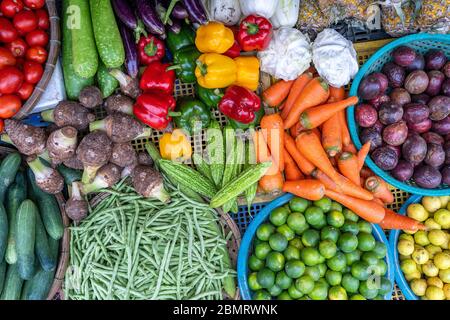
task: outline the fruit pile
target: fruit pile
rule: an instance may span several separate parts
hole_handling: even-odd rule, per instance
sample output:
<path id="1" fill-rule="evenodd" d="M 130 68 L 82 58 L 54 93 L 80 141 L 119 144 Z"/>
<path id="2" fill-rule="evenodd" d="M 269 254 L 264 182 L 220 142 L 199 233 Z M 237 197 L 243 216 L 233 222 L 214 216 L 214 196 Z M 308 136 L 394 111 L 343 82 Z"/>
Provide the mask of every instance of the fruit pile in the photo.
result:
<path id="1" fill-rule="evenodd" d="M 249 258 L 249 271 L 248 284 L 253 293 L 253 298 L 257 300 L 275 298 L 279 300 L 291 299 L 318 300 L 347 300 L 381 299 L 393 289 L 390 280 L 386 278 L 387 265 L 384 259 L 387 252 L 385 244 L 376 241 L 372 233 L 372 224 L 360 219 L 356 214 L 326 197 L 313 202 L 295 196 L 287 205 L 275 209 L 270 213 L 269 221 L 263 224 L 257 229 L 253 253 Z"/>

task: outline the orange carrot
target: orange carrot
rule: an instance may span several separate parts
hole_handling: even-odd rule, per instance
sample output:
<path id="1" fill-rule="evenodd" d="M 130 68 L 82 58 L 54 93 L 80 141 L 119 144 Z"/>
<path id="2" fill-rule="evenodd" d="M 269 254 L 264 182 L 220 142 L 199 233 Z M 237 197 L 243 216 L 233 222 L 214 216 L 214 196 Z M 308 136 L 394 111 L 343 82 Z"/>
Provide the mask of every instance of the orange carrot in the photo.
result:
<path id="1" fill-rule="evenodd" d="M 265 175 L 269 176 L 278 173 L 278 166 L 273 160 L 271 156 L 267 145 L 263 135 L 261 131 L 255 131 L 253 135 L 253 140 L 256 156 L 256 161 L 259 163 L 263 162 L 272 161 L 272 165 L 271 166 L 268 170 Z"/>
<path id="2" fill-rule="evenodd" d="M 304 157 L 298 149 L 294 140 L 289 134 L 285 134 L 284 139 L 285 137 L 285 147 L 288 152 L 292 157 L 296 163 L 297 165 L 304 175 L 310 175 L 315 168 L 315 166 L 308 160 Z"/>
<path id="3" fill-rule="evenodd" d="M 320 170 L 319 169 L 315 169 L 311 174 L 311 176 L 320 181 L 325 187 L 327 189 L 340 193 L 342 193 L 342 189 L 330 178 L 326 175 Z"/>
<path id="4" fill-rule="evenodd" d="M 261 120 L 260 125 L 266 142 L 270 150 L 273 160 L 278 166 L 279 171 L 284 171 L 284 161 L 283 157 L 284 143 L 284 136 L 283 121 L 281 117 L 278 113 L 275 113 L 270 115 L 264 115 Z"/>
<path id="5" fill-rule="evenodd" d="M 292 181 L 286 181 L 283 186 L 283 192 L 288 192 L 300 197 L 313 201 L 322 199 L 325 194 L 325 188 L 323 184 L 317 180 L 309 179 L 304 180 Z"/>
<path id="6" fill-rule="evenodd" d="M 337 168 L 337 159 L 336 161 L 337 156 L 333 157 L 329 157 L 330 162 L 335 169 Z"/>
<path id="7" fill-rule="evenodd" d="M 358 158 L 353 154 L 348 152 L 344 152 L 338 157 L 337 162 L 337 164 L 340 172 L 351 181 L 356 185 L 360 185 L 360 179 L 358 167 Z"/>
<path id="8" fill-rule="evenodd" d="M 335 181 L 337 185 L 338 185 L 342 188 L 343 193 L 349 196 L 368 201 L 373 200 L 374 197 L 372 193 L 365 189 L 360 186 L 360 182 L 359 180 L 357 185 L 351 181 L 347 178 L 339 174 L 338 177 L 339 177 L 337 181 Z"/>
<path id="9" fill-rule="evenodd" d="M 287 102 L 285 102 L 281 103 L 278 107 L 278 109 L 282 110 L 284 107 L 286 103 Z"/>
<path id="10" fill-rule="evenodd" d="M 361 170 L 360 171 L 360 176 L 365 179 L 367 179 L 369 177 L 374 176 L 374 173 L 367 167 L 363 166 Z"/>
<path id="11" fill-rule="evenodd" d="M 387 184 L 380 178 L 376 176 L 372 176 L 372 177 L 367 178 L 365 182 L 365 188 L 374 194 L 375 197 L 381 199 L 384 203 L 389 204 L 393 203 L 394 201 L 394 197 Z"/>
<path id="12" fill-rule="evenodd" d="M 353 143 L 350 143 L 344 146 L 343 147 L 343 151 L 348 152 L 355 154 L 357 153 L 357 150 Z"/>
<path id="13" fill-rule="evenodd" d="M 289 131 L 292 137 L 294 137 L 294 138 L 298 136 L 301 132 L 301 127 L 300 122 L 297 122 L 296 124 L 289 129 Z"/>
<path id="14" fill-rule="evenodd" d="M 419 222 L 413 219 L 403 215 L 398 214 L 389 209 L 385 208 L 385 215 L 383 220 L 378 224 L 384 229 L 391 229 L 404 230 L 411 231 L 426 230 L 425 226 Z"/>
<path id="15" fill-rule="evenodd" d="M 267 174 L 260 179 L 258 183 L 264 193 L 268 193 L 274 195 L 281 193 L 281 191 L 283 187 L 283 177 L 280 171 L 275 174 L 271 175 L 267 175 Z"/>
<path id="16" fill-rule="evenodd" d="M 275 107 L 282 103 L 287 97 L 290 91 L 294 81 L 288 81 L 280 80 L 265 90 L 262 94 L 263 99 L 265 103 L 269 105 L 271 107 Z"/>
<path id="17" fill-rule="evenodd" d="M 328 104 L 329 103 L 340 101 L 345 99 L 346 97 L 346 93 L 344 88 L 342 87 L 337 88 L 332 86 L 330 86 L 330 95 L 328 100 Z"/>
<path id="18" fill-rule="evenodd" d="M 319 140 L 321 140 L 321 135 L 322 135 L 320 130 L 318 129 L 320 128 L 315 128 L 311 130 L 313 134 L 314 133 L 316 135 Z"/>
<path id="19" fill-rule="evenodd" d="M 315 78 L 307 83 L 307 84 L 297 98 L 289 111 L 289 113 L 285 119 L 284 128 L 287 129 L 293 126 L 300 119 L 300 115 L 307 109 L 315 106 L 320 105 L 327 101 L 329 94 L 329 87 L 327 83 L 321 78 Z"/>
<path id="20" fill-rule="evenodd" d="M 358 167 L 359 171 L 363 168 L 365 161 L 366 158 L 370 150 L 371 143 L 369 140 L 368 142 L 364 144 L 358 152 L 357 156 L 358 158 Z"/>
<path id="21" fill-rule="evenodd" d="M 285 177 L 287 181 L 299 180 L 304 179 L 304 176 L 298 167 L 294 160 L 286 149 L 287 148 L 284 148 L 284 152 L 285 170 Z"/>
<path id="22" fill-rule="evenodd" d="M 374 223 L 380 223 L 383 219 L 385 215 L 384 207 L 378 204 L 373 201 L 369 201 L 360 199 L 346 195 L 327 189 L 325 193 L 328 197 L 338 202 L 344 206 L 348 208 L 354 212 L 359 216 L 365 220 Z"/>
<path id="23" fill-rule="evenodd" d="M 289 94 L 287 98 L 286 103 L 282 111 L 281 115 L 282 119 L 286 119 L 296 100 L 299 95 L 303 90 L 308 83 L 313 79 L 313 75 L 309 72 L 305 72 L 297 78 L 294 82 L 292 86 Z"/>
<path id="24" fill-rule="evenodd" d="M 341 131 L 342 137 L 342 142 L 344 147 L 349 145 L 351 143 L 351 139 L 350 134 L 348 128 L 345 112 L 344 110 L 343 110 L 338 113 L 340 121 L 341 128 L 342 132 Z"/>
<path id="25" fill-rule="evenodd" d="M 338 115 L 334 115 L 323 124 L 322 129 L 322 144 L 325 150 L 330 157 L 334 157 L 337 154 L 341 152 L 342 148 L 342 141 L 341 128 L 339 119 Z"/>

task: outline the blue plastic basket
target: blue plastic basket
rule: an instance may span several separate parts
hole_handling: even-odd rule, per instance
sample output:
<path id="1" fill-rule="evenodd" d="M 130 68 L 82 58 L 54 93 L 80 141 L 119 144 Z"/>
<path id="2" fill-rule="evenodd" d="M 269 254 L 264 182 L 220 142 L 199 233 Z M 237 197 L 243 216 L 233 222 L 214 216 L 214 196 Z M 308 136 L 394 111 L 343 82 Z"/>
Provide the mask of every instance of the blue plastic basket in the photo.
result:
<path id="1" fill-rule="evenodd" d="M 238 255 L 237 268 L 238 284 L 240 291 L 243 300 L 252 300 L 252 293 L 248 285 L 248 278 L 247 276 L 249 272 L 248 265 L 248 258 L 252 249 L 253 239 L 259 226 L 267 220 L 272 210 L 282 206 L 289 202 L 294 196 L 291 194 L 286 194 L 274 200 L 265 206 L 254 218 L 248 227 L 242 239 Z M 387 272 L 386 277 L 390 280 L 392 287 L 390 292 L 385 295 L 385 300 L 391 300 L 392 296 L 392 291 L 394 283 L 394 270 L 392 253 L 389 249 L 388 242 L 382 229 L 377 225 L 372 224 L 373 234 L 377 241 L 379 241 L 385 244 L 387 248 L 387 255 L 385 260 L 387 265 Z"/>
<path id="2" fill-rule="evenodd" d="M 447 56 L 450 56 L 450 35 L 415 34 L 400 38 L 386 45 L 379 50 L 363 65 L 353 81 L 350 91 L 351 96 L 357 95 L 358 88 L 361 81 L 366 75 L 375 72 L 380 71 L 385 63 L 392 60 L 391 53 L 395 48 L 401 45 L 406 45 L 411 47 L 423 54 L 432 49 L 440 49 L 444 51 Z M 436 189 L 426 189 L 416 186 L 413 181 L 401 182 L 394 178 L 388 173 L 379 168 L 368 156 L 365 163 L 372 171 L 390 184 L 402 190 L 415 194 L 434 196 L 441 196 L 450 194 L 450 187 L 446 185 L 442 185 Z M 354 110 L 354 106 L 347 108 L 347 115 L 349 128 L 352 139 L 358 151 L 362 146 L 358 132 L 358 126 L 355 121 Z"/>

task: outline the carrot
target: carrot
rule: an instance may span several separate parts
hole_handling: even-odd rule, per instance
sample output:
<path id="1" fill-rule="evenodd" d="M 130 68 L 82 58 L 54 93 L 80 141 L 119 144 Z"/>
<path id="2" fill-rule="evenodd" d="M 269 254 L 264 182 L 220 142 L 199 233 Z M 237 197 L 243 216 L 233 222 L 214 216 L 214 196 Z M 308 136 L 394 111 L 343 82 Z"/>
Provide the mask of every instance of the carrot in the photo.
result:
<path id="1" fill-rule="evenodd" d="M 315 168 L 315 167 L 310 161 L 305 158 L 297 148 L 296 143 L 292 137 L 288 134 L 284 134 L 285 142 L 285 147 L 288 152 L 294 160 L 299 168 L 305 176 L 306 175 L 310 175 Z"/>
<path id="2" fill-rule="evenodd" d="M 363 166 L 361 170 L 360 171 L 360 176 L 365 179 L 367 179 L 369 177 L 374 176 L 374 173 L 367 167 Z"/>
<path id="3" fill-rule="evenodd" d="M 371 200 L 378 204 L 384 207 L 385 205 L 385 203 L 380 199 L 376 197 L 373 198 L 375 199 Z"/>
<path id="4" fill-rule="evenodd" d="M 255 149 L 256 157 L 256 161 L 259 163 L 263 162 L 272 161 L 272 165 L 271 166 L 268 170 L 265 175 L 272 175 L 276 174 L 279 170 L 277 165 L 273 160 L 271 156 L 267 145 L 263 135 L 261 131 L 255 131 L 253 135 L 253 141 Z"/>
<path id="5" fill-rule="evenodd" d="M 289 93 L 294 82 L 295 81 L 288 81 L 280 80 L 265 90 L 262 94 L 263 99 L 265 103 L 269 105 L 271 107 L 275 107 L 282 103 L 287 97 Z"/>
<path id="6" fill-rule="evenodd" d="M 346 93 L 344 88 L 342 87 L 337 88 L 337 87 L 330 86 L 330 95 L 328 101 L 330 103 L 340 101 L 345 99 L 346 97 Z"/>
<path id="7" fill-rule="evenodd" d="M 357 153 L 357 150 L 353 143 L 350 143 L 344 146 L 343 147 L 343 151 L 348 152 L 355 154 Z"/>
<path id="8" fill-rule="evenodd" d="M 351 143 L 351 139 L 350 134 L 348 128 L 345 112 L 344 110 L 343 110 L 338 113 L 340 121 L 342 138 L 342 142 L 344 147 L 349 145 Z"/>
<path id="9" fill-rule="evenodd" d="M 313 78 L 313 77 L 312 73 L 306 72 L 301 75 L 295 80 L 291 88 L 291 90 L 288 96 L 284 107 L 281 114 L 282 119 L 286 119 L 296 100 L 299 95 L 305 87 Z"/>
<path id="10" fill-rule="evenodd" d="M 390 204 L 394 202 L 394 197 L 387 184 L 380 178 L 376 176 L 372 176 L 372 177 L 367 178 L 365 182 L 365 188 L 374 194 L 375 197 L 380 199 L 385 203 Z"/>
<path id="11" fill-rule="evenodd" d="M 339 174 L 338 176 L 339 178 L 335 183 L 341 188 L 344 194 L 349 196 L 368 201 L 373 200 L 374 197 L 372 193 L 365 189 L 360 186 L 360 182 L 359 180 L 357 185 L 351 181 L 347 178 Z"/>
<path id="12" fill-rule="evenodd" d="M 278 166 L 279 171 L 284 171 L 284 158 L 283 154 L 284 146 L 284 137 L 283 120 L 278 113 L 276 113 L 269 115 L 264 115 L 261 120 L 260 125 L 266 142 L 270 150 L 273 160 Z"/>
<path id="13" fill-rule="evenodd" d="M 285 170 L 285 177 L 287 181 L 299 180 L 304 179 L 304 176 L 298 167 L 294 160 L 286 149 L 287 148 L 284 148 L 284 152 Z"/>
<path id="14" fill-rule="evenodd" d="M 396 213 L 389 209 L 385 208 L 385 215 L 383 220 L 378 224 L 384 229 L 397 229 L 411 231 L 426 230 L 425 226 L 419 222 L 411 218 Z"/>
<path id="15" fill-rule="evenodd" d="M 284 107 L 286 103 L 285 101 L 279 105 L 278 108 L 278 109 L 282 110 Z"/>
<path id="16" fill-rule="evenodd" d="M 338 202 L 344 206 L 348 208 L 354 212 L 359 216 L 365 220 L 374 223 L 380 223 L 383 219 L 385 215 L 384 207 L 378 204 L 373 201 L 364 200 L 353 197 L 346 195 L 327 189 L 325 193 L 328 197 Z"/>
<path id="17" fill-rule="evenodd" d="M 363 168 L 365 161 L 366 158 L 370 150 L 371 143 L 369 140 L 368 142 L 364 144 L 358 152 L 357 156 L 358 158 L 358 167 L 359 171 Z"/>
<path id="18" fill-rule="evenodd" d="M 329 157 L 330 162 L 334 168 L 337 168 L 337 159 L 336 161 L 337 156 L 333 157 Z"/>
<path id="19" fill-rule="evenodd" d="M 315 128 L 311 130 L 312 132 L 313 133 L 317 136 L 320 141 L 321 139 L 321 135 L 322 135 L 320 130 L 317 128 Z"/>
<path id="20" fill-rule="evenodd" d="M 321 171 L 319 169 L 315 169 L 311 174 L 311 176 L 320 181 L 325 187 L 327 189 L 340 193 L 342 193 L 342 189 L 330 178 Z"/>
<path id="21" fill-rule="evenodd" d="M 283 192 L 288 192 L 300 197 L 310 200 L 314 201 L 322 199 L 325 194 L 325 188 L 323 184 L 317 180 L 309 179 L 304 180 L 292 181 L 286 181 L 283 186 Z"/>
<path id="22" fill-rule="evenodd" d="M 301 132 L 301 127 L 300 122 L 297 122 L 296 124 L 289 129 L 289 131 L 292 137 L 294 137 L 294 138 L 298 136 Z"/>
<path id="23" fill-rule="evenodd" d="M 360 179 L 358 167 L 358 157 L 353 154 L 348 152 L 343 152 L 338 158 L 337 160 L 337 164 L 340 172 L 351 181 L 356 185 L 360 185 Z"/>
<path id="24" fill-rule="evenodd" d="M 335 115 L 326 121 L 325 121 L 322 127 L 322 144 L 325 150 L 330 157 L 334 157 L 337 154 L 341 152 L 342 148 L 342 141 L 341 128 L 339 119 L 338 115 Z"/>
<path id="25" fill-rule="evenodd" d="M 283 186 L 283 177 L 280 171 L 275 174 L 271 175 L 266 175 L 261 178 L 258 183 L 264 193 L 268 193 L 274 195 L 281 193 Z"/>
<path id="26" fill-rule="evenodd" d="M 301 93 L 299 94 L 291 108 L 285 120 L 284 126 L 285 130 L 291 127 L 298 121 L 300 116 L 302 112 L 309 108 L 322 104 L 328 100 L 329 94 L 329 87 L 327 83 L 321 78 L 315 78 L 307 83 Z"/>

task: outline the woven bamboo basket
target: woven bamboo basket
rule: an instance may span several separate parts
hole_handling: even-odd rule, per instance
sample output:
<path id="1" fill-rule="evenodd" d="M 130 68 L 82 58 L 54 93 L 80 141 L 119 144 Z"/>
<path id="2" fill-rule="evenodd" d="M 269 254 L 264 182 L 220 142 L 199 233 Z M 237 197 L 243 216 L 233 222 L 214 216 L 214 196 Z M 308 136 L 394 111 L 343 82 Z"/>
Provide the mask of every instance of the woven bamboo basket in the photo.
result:
<path id="1" fill-rule="evenodd" d="M 43 93 L 47 87 L 57 63 L 61 46 L 60 27 L 60 18 L 59 18 L 56 6 L 56 0 L 46 0 L 46 8 L 49 14 L 50 26 L 50 39 L 48 47 L 47 45 L 48 57 L 47 62 L 46 62 L 43 76 L 34 89 L 33 93 L 14 117 L 16 119 L 21 119 L 30 114 L 39 101 Z"/>

